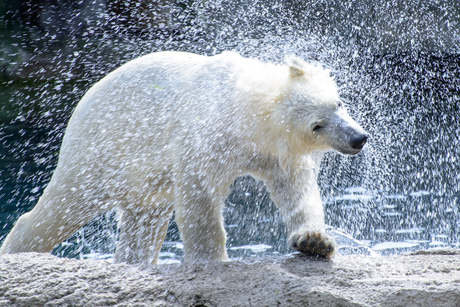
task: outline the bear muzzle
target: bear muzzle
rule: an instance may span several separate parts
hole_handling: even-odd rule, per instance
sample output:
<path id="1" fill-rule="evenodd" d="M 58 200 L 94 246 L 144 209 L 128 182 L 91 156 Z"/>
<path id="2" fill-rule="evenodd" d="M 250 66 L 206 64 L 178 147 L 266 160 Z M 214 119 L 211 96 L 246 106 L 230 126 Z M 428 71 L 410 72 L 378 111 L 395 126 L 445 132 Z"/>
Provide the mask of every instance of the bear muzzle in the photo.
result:
<path id="1" fill-rule="evenodd" d="M 369 138 L 369 135 L 365 134 L 361 134 L 363 135 L 360 135 L 351 139 L 350 141 L 350 145 L 353 149 L 360 150 L 363 148 L 366 143 L 368 138 Z"/>
<path id="2" fill-rule="evenodd" d="M 341 135 L 337 138 L 330 138 L 330 144 L 332 148 L 341 153 L 347 155 L 355 155 L 359 153 L 363 148 L 369 138 L 369 136 L 365 131 L 360 128 L 358 131 L 350 127 L 347 128 L 350 128 L 343 131 L 341 131 Z"/>

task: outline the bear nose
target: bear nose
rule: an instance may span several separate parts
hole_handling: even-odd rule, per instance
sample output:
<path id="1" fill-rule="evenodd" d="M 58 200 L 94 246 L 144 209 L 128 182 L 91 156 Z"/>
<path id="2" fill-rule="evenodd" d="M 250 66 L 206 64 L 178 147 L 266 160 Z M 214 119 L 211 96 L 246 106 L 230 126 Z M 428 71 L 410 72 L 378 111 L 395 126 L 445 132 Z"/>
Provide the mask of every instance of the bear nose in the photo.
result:
<path id="1" fill-rule="evenodd" d="M 362 149 L 366 142 L 369 136 L 365 134 L 364 134 L 352 139 L 351 140 L 351 147 L 354 149 Z"/>

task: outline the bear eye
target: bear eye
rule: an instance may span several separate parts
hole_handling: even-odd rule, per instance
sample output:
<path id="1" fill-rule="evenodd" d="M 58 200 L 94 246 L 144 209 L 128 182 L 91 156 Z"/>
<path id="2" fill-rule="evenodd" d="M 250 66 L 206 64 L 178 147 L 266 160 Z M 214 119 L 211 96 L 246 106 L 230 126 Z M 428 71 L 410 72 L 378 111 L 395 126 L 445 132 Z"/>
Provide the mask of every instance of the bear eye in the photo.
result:
<path id="1" fill-rule="evenodd" d="M 324 128 L 324 126 L 318 123 L 316 123 L 313 128 L 313 132 L 317 132 L 322 129 Z"/>
<path id="2" fill-rule="evenodd" d="M 337 103 L 337 105 L 339 108 L 343 106 L 342 100 L 341 102 L 340 99 Z"/>

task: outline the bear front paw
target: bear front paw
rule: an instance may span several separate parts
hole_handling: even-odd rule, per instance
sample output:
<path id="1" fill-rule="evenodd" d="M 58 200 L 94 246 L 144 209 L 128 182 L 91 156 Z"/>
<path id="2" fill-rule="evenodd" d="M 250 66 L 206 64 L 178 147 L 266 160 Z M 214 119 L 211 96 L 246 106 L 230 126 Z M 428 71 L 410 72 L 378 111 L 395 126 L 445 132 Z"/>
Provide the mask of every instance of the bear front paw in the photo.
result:
<path id="1" fill-rule="evenodd" d="M 321 231 L 307 231 L 299 233 L 295 233 L 289 237 L 289 244 L 290 248 L 297 250 L 305 254 L 310 255 L 316 255 L 323 256 L 330 259 L 334 256 L 337 250 L 337 247 L 334 239 Z"/>

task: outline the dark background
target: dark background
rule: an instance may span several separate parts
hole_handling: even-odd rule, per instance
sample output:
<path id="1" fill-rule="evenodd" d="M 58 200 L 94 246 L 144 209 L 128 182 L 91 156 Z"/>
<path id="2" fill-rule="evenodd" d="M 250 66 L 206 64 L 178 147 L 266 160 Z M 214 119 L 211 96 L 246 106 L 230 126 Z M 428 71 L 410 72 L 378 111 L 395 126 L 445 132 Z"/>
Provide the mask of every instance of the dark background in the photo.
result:
<path id="1" fill-rule="evenodd" d="M 328 224 L 371 246 L 384 242 L 402 242 L 412 244 L 414 249 L 459 245 L 460 161 L 459 139 L 460 131 L 460 6 L 457 1 L 243 1 L 225 1 L 19 0 L 2 0 L 0 6 L 0 239 L 4 238 L 19 216 L 33 207 L 49 180 L 56 163 L 60 144 L 66 124 L 74 108 L 87 89 L 110 71 L 128 61 L 147 53 L 163 50 L 179 50 L 211 55 L 232 49 L 244 55 L 281 63 L 288 54 L 295 54 L 309 61 L 318 62 L 331 69 L 351 114 L 372 136 L 364 151 L 356 157 L 347 157 L 332 153 L 327 153 L 319 178 Z M 225 211 L 229 247 L 247 244 L 269 244 L 277 251 L 285 254 L 285 228 L 263 184 L 248 178 L 240 178 L 235 183 Z M 111 212 L 96 219 L 54 252 L 60 255 L 79 257 L 84 253 L 112 253 L 117 233 L 115 212 Z M 173 222 L 167 241 L 178 241 L 179 237 Z M 408 250 L 391 248 L 382 253 L 393 253 Z"/>

